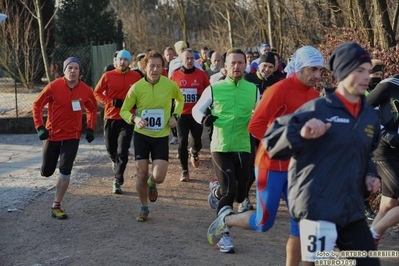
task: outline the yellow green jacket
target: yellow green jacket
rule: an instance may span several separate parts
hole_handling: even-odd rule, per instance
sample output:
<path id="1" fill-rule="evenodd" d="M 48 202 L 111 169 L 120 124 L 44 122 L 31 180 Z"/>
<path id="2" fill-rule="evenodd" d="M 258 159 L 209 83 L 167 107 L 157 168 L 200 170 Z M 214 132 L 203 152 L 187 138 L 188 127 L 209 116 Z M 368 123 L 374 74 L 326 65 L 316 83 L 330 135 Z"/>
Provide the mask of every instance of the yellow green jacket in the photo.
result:
<path id="1" fill-rule="evenodd" d="M 137 109 L 136 115 L 148 121 L 148 125 L 146 128 L 140 129 L 135 125 L 134 131 L 147 136 L 156 138 L 168 136 L 170 133 L 169 120 L 171 116 L 172 99 L 175 99 L 175 105 L 173 113 L 180 116 L 184 105 L 184 97 L 179 88 L 177 83 L 163 76 L 161 76 L 159 81 L 155 84 L 152 84 L 147 81 L 145 77 L 133 84 L 126 96 L 126 97 L 120 111 L 121 117 L 129 124 L 133 124 L 131 120 L 132 115 L 131 110 L 135 105 Z"/>

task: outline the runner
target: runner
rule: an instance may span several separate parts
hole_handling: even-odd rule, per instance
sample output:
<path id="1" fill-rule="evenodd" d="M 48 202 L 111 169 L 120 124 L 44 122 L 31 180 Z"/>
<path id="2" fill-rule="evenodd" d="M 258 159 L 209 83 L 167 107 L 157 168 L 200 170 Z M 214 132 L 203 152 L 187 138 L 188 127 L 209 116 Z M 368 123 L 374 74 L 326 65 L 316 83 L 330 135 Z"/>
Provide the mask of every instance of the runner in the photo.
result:
<path id="1" fill-rule="evenodd" d="M 136 188 L 141 204 L 140 213 L 137 219 L 138 222 L 143 222 L 147 220 L 149 212 L 148 205 L 148 199 L 152 202 L 156 201 L 158 197 L 157 184 L 161 184 L 165 179 L 168 167 L 169 151 L 168 137 L 170 133 L 170 128 L 176 127 L 179 118 L 184 104 L 184 98 L 177 84 L 173 81 L 162 75 L 164 64 L 163 56 L 159 53 L 154 51 L 149 51 L 143 60 L 143 65 L 146 72 L 145 77 L 133 85 L 129 91 L 123 103 L 120 113 L 121 117 L 130 125 L 135 124 L 134 131 L 134 143 L 135 161 L 137 172 Z M 175 99 L 176 106 L 172 115 L 170 114 L 172 99 Z M 152 175 L 148 169 L 150 152 L 152 161 Z M 132 115 L 131 110 L 136 104 L 137 108 L 137 115 Z"/>

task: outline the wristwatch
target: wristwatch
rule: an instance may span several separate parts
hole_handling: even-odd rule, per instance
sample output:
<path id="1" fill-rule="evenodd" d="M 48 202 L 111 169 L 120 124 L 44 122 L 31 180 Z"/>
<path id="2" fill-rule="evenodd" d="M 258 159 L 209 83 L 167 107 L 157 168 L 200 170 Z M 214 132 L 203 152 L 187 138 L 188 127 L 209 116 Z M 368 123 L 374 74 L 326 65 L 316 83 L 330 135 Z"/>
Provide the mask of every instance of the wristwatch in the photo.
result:
<path id="1" fill-rule="evenodd" d="M 180 117 L 179 116 L 178 114 L 173 114 L 173 115 L 176 120 L 177 121 L 178 121 Z"/>

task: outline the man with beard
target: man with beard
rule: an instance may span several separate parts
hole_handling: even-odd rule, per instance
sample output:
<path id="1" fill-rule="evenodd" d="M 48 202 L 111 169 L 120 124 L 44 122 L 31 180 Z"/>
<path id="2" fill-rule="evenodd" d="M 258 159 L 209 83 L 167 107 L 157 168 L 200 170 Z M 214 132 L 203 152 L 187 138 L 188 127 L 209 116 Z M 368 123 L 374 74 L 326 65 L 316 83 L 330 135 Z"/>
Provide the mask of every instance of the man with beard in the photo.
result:
<path id="1" fill-rule="evenodd" d="M 130 70 L 129 65 L 131 61 L 131 54 L 126 50 L 122 50 L 118 52 L 115 62 L 116 69 L 111 71 L 105 72 L 99 81 L 94 91 L 94 95 L 98 101 L 105 105 L 104 116 L 104 140 L 108 155 L 111 162 L 114 173 L 113 193 L 118 194 L 122 194 L 121 186 L 124 184 L 124 174 L 128 160 L 128 155 L 133 132 L 133 127 L 123 120 L 119 113 L 127 93 L 131 86 L 141 78 L 139 74 L 135 71 Z"/>
<path id="2" fill-rule="evenodd" d="M 280 80 L 280 79 L 274 76 L 273 73 L 275 69 L 275 57 L 274 53 L 270 52 L 265 52 L 259 59 L 258 71 L 254 72 L 245 74 L 244 79 L 255 84 L 260 92 L 261 98 L 263 93 L 266 89 L 274 84 Z M 255 180 L 254 170 L 251 171 L 250 181 L 247 188 L 247 195 L 244 201 L 239 205 L 238 212 L 244 212 L 248 210 L 253 210 L 253 207 L 250 201 L 249 196 L 249 192 L 252 185 Z M 252 162 L 254 162 L 255 158 L 256 151 L 259 145 L 259 141 L 251 135 L 252 151 L 251 150 L 252 158 Z"/>

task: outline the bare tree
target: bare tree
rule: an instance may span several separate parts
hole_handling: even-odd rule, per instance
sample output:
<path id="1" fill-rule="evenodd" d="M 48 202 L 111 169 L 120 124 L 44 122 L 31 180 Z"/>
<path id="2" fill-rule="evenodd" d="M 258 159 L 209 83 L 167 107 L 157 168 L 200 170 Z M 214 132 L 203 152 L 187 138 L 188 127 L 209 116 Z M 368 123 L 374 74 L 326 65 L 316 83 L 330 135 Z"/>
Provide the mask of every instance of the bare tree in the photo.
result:
<path id="1" fill-rule="evenodd" d="M 380 38 L 382 47 L 387 48 L 395 46 L 396 44 L 395 33 L 394 35 L 393 29 L 389 16 L 387 4 L 386 0 L 373 0 L 374 5 L 376 9 L 377 16 L 379 16 L 375 22 L 382 26 L 381 27 Z"/>
<path id="2" fill-rule="evenodd" d="M 374 40 L 371 22 L 369 18 L 369 13 L 366 7 L 366 4 L 364 0 L 356 0 L 357 7 L 359 15 L 359 16 L 361 19 L 361 24 L 366 34 L 368 43 L 373 46 L 374 44 Z"/>
<path id="3" fill-rule="evenodd" d="M 34 61 L 40 56 L 40 52 L 37 49 L 31 48 L 37 46 L 37 32 L 33 25 L 34 19 L 27 11 L 23 9 L 14 1 L 2 1 L 0 4 L 0 9 L 7 14 L 13 14 L 8 17 L 7 22 L 2 24 L 0 28 L 2 41 L 0 44 L 0 66 L 12 77 L 23 84 L 23 86 L 29 89 L 33 88 L 33 82 L 35 74 L 39 71 L 38 66 Z"/>
<path id="4" fill-rule="evenodd" d="M 177 0 L 176 5 L 177 3 L 177 9 L 176 11 L 178 16 L 179 22 L 181 26 L 182 34 L 182 40 L 187 41 L 188 39 L 186 17 L 186 6 L 184 2 L 184 0 Z"/>
<path id="5" fill-rule="evenodd" d="M 34 11 L 30 9 L 30 8 L 25 1 L 27 0 L 19 0 L 36 20 L 38 24 L 39 36 L 40 47 L 43 60 L 43 65 L 44 63 L 46 77 L 48 82 L 49 82 L 53 79 L 50 74 L 48 57 L 46 48 L 47 44 L 45 38 L 45 32 L 48 28 L 58 9 L 58 7 L 56 8 L 54 13 L 51 18 L 45 26 L 41 10 L 43 5 L 42 5 L 40 0 L 35 0 L 33 1 L 34 7 Z"/>

